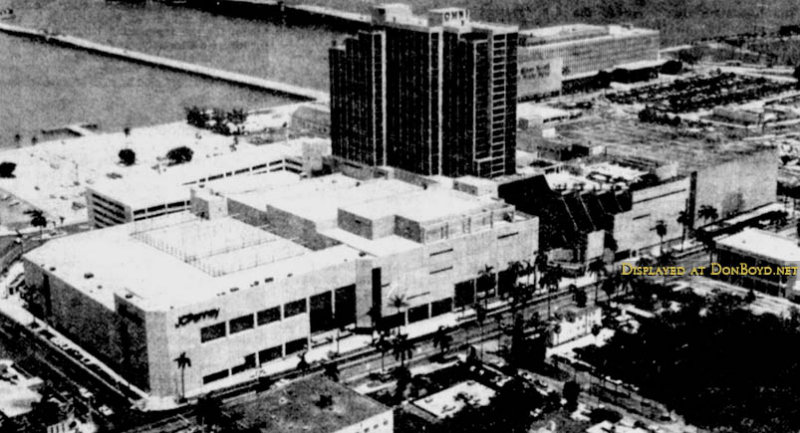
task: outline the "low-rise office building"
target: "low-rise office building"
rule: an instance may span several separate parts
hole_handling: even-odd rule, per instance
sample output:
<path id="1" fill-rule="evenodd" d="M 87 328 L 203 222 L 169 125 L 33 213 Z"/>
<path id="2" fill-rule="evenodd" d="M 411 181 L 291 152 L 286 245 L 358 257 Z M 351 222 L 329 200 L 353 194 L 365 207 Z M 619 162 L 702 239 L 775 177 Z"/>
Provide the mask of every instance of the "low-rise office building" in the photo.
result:
<path id="1" fill-rule="evenodd" d="M 266 189 L 231 193 L 227 198 L 203 188 L 192 197 L 191 210 L 52 240 L 24 257 L 26 282 L 32 295 L 31 310 L 116 369 L 135 385 L 157 396 L 200 393 L 205 386 L 232 376 L 250 378 L 248 370 L 298 353 L 313 345 L 313 337 L 345 327 L 371 328 L 424 320 L 472 303 L 475 298 L 496 295 L 487 289 L 477 294 L 476 279 L 486 264 L 503 271 L 511 261 L 529 259 L 538 247 L 537 219 L 518 212 L 514 208 L 489 196 L 477 196 L 441 186 L 428 188 L 390 179 L 362 181 L 334 175 Z M 390 307 L 391 297 L 402 296 L 409 305 L 401 313 Z M 193 361 L 191 368 L 180 371 L 174 360 L 183 354 Z"/>
<path id="2" fill-rule="evenodd" d="M 86 190 L 86 197 L 89 220 L 92 227 L 99 228 L 156 217 L 172 213 L 185 211 L 189 206 L 189 188 L 183 186 L 152 182 L 145 182 L 141 179 L 128 181 L 111 180 L 89 186 Z"/>
<path id="3" fill-rule="evenodd" d="M 328 105 L 315 102 L 302 105 L 292 114 L 290 128 L 293 134 L 300 136 L 330 137 L 331 119 L 330 109 Z"/>
<path id="4" fill-rule="evenodd" d="M 595 74 L 599 71 L 610 71 L 619 66 L 647 60 L 651 61 L 659 59 L 659 31 L 616 25 L 601 26 L 582 24 L 572 24 L 524 30 L 520 31 L 520 42 L 518 50 L 519 72 L 519 98 L 524 100 L 560 92 L 563 82 Z"/>
<path id="5" fill-rule="evenodd" d="M 495 390 L 475 381 L 470 380 L 458 383 L 450 387 L 433 394 L 417 400 L 413 404 L 424 411 L 431 416 L 433 421 L 438 422 L 455 416 L 468 405 L 475 407 L 483 407 L 489 405 L 497 393 Z"/>
<path id="6" fill-rule="evenodd" d="M 795 241 L 767 231 L 752 228 L 748 228 L 740 232 L 715 242 L 715 250 L 712 255 L 712 264 L 705 274 L 746 288 L 795 300 L 800 297 L 797 274 L 800 263 L 800 248 Z"/>
<path id="7" fill-rule="evenodd" d="M 267 185 L 274 181 L 284 184 L 284 178 L 269 176 L 276 173 L 284 173 L 296 179 L 322 168 L 322 157 L 330 153 L 329 140 L 303 138 L 282 144 L 275 144 L 258 147 L 252 146 L 242 150 L 219 156 L 215 156 L 185 164 L 162 168 L 156 173 L 149 169 L 142 169 L 120 178 L 107 178 L 86 187 L 86 199 L 89 221 L 94 229 L 156 217 L 187 210 L 190 202 L 190 190 L 192 186 L 220 185 L 220 189 L 233 187 L 237 184 L 260 182 Z"/>

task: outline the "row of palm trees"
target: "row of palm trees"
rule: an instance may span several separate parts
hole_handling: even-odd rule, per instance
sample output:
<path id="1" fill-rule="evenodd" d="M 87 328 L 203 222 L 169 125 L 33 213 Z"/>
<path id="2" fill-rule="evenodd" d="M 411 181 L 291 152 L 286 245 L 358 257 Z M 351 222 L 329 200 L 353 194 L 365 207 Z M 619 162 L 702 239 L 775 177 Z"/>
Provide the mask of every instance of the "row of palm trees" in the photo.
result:
<path id="1" fill-rule="evenodd" d="M 547 293 L 547 318 L 549 322 L 552 317 L 552 295 L 557 293 L 565 274 L 560 266 L 550 266 L 546 254 L 538 254 L 533 260 L 511 261 L 506 272 L 510 272 L 511 282 L 507 294 L 512 318 L 516 318 L 520 309 L 524 311 L 534 294 L 538 292 L 537 287 Z M 400 362 L 400 368 L 405 369 L 415 350 L 415 343 L 400 329 L 406 324 L 405 310 L 410 306 L 404 294 L 396 294 L 390 298 L 388 306 L 396 311 L 396 317 L 402 318 L 394 326 L 396 334 L 392 335 L 392 329 L 381 329 L 377 338 L 373 340 L 372 345 L 381 355 L 381 371 L 385 371 L 385 355 L 391 351 L 396 360 Z M 619 268 L 611 271 L 601 256 L 589 262 L 587 272 L 595 277 L 595 286 L 594 300 L 596 305 L 599 301 L 599 290 L 603 290 L 609 299 L 618 289 L 631 290 L 636 283 L 636 277 L 623 274 Z M 488 294 L 498 286 L 493 266 L 486 265 L 479 273 L 476 283 L 478 290 L 485 293 L 484 302 L 475 301 L 472 306 L 482 341 L 485 322 L 488 314 L 486 303 Z M 658 258 L 640 257 L 639 266 L 668 266 L 674 264 L 674 257 L 671 251 L 664 249 L 665 238 L 668 233 L 667 224 L 662 219 L 653 227 L 660 240 L 660 254 Z M 433 346 L 438 348 L 442 357 L 448 352 L 453 343 L 453 337 L 445 327 L 440 327 L 433 336 Z M 191 367 L 191 360 L 183 352 L 175 361 L 181 372 L 182 397 L 185 393 L 184 372 L 187 367 Z M 720 216 L 714 206 L 702 205 L 697 215 L 700 219 L 714 221 Z M 679 213 L 677 222 L 683 226 L 682 243 L 691 225 L 692 217 L 686 209 Z M 333 363 L 328 363 L 325 368 L 325 374 L 338 381 L 338 367 Z M 311 366 L 305 358 L 306 352 L 299 354 L 298 370 L 308 370 Z M 373 325 L 378 323 L 379 313 L 373 309 L 369 313 L 373 318 Z M 572 295 L 577 299 L 579 288 L 571 286 Z M 551 324 L 550 332 L 558 332 L 557 324 Z M 528 275 L 525 284 L 519 281 L 523 275 Z M 43 215 L 31 214 L 33 218 L 43 218 Z M 612 238 L 611 244 L 616 245 Z"/>
<path id="2" fill-rule="evenodd" d="M 507 293 L 512 318 L 516 318 L 520 309 L 524 311 L 536 292 L 540 289 L 547 293 L 547 318 L 549 322 L 552 317 L 552 294 L 557 293 L 565 274 L 559 266 L 550 266 L 546 254 L 538 254 L 533 260 L 511 261 L 507 270 L 511 277 L 511 284 Z M 396 334 L 392 335 L 392 330 L 382 330 L 371 345 L 381 354 L 381 371 L 385 371 L 385 355 L 391 351 L 402 369 L 413 354 L 416 344 L 400 330 L 406 324 L 405 310 L 410 306 L 404 294 L 396 294 L 390 298 L 388 306 L 396 311 L 396 317 L 403 318 L 395 324 Z M 594 303 L 599 303 L 599 291 L 601 287 L 609 299 L 619 288 L 632 289 L 635 277 L 623 275 L 619 269 L 609 271 L 608 266 L 601 256 L 589 262 L 587 272 L 595 277 Z M 496 275 L 492 266 L 487 265 L 480 270 L 476 284 L 479 290 L 486 293 L 483 304 L 476 300 L 471 307 L 475 313 L 475 318 L 480 330 L 480 339 L 483 339 L 484 326 L 488 312 L 486 300 L 497 285 Z M 639 259 L 639 266 L 668 266 L 674 263 L 674 258 L 671 252 L 664 249 L 665 240 L 668 230 L 665 221 L 659 220 L 653 228 L 660 239 L 660 255 L 655 260 L 645 256 Z M 433 336 L 433 345 L 440 350 L 440 355 L 444 356 L 452 345 L 454 339 L 447 328 L 441 326 Z M 181 389 L 184 396 L 184 372 L 187 367 L 191 367 L 191 360 L 183 352 L 175 361 L 181 372 Z M 697 216 L 704 220 L 716 220 L 719 215 L 714 206 L 702 205 Z M 683 226 L 682 243 L 685 239 L 686 233 L 691 226 L 691 216 L 687 210 L 682 210 L 676 221 Z M 310 367 L 304 352 L 299 355 L 298 370 L 308 370 Z M 329 363 L 325 370 L 329 377 L 338 379 L 338 366 L 334 372 L 335 363 Z M 31 212 L 33 226 L 39 224 L 44 214 Z M 373 324 L 377 324 L 379 315 L 373 308 L 369 313 L 373 318 Z M 579 298 L 578 287 L 571 286 L 574 298 Z M 527 275 L 527 281 L 523 284 L 519 280 L 523 275 Z"/>

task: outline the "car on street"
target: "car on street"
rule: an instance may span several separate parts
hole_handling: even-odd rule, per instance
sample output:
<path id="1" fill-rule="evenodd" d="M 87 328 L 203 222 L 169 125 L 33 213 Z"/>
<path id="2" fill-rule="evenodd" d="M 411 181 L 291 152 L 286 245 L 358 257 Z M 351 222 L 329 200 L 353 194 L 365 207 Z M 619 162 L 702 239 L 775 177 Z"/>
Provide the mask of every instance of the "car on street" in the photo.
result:
<path id="1" fill-rule="evenodd" d="M 87 389 L 82 387 L 78 389 L 78 393 L 80 397 L 86 400 L 90 400 L 95 396 Z"/>
<path id="2" fill-rule="evenodd" d="M 98 410 L 101 414 L 107 417 L 109 417 L 113 415 L 114 413 L 112 409 L 105 405 L 103 405 L 99 407 Z"/>

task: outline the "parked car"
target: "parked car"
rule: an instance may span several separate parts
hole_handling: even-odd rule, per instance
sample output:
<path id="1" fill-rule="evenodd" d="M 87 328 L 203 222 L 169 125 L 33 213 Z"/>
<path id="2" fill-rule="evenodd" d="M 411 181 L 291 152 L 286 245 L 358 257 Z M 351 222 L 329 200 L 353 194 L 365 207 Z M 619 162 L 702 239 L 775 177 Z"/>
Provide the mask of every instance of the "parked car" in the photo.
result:
<path id="1" fill-rule="evenodd" d="M 78 389 L 78 393 L 80 397 L 86 400 L 90 400 L 94 398 L 94 395 L 87 389 L 82 387 Z"/>
<path id="2" fill-rule="evenodd" d="M 101 414 L 107 417 L 109 417 L 113 415 L 114 413 L 108 406 L 104 405 L 103 405 L 99 407 L 98 410 Z"/>

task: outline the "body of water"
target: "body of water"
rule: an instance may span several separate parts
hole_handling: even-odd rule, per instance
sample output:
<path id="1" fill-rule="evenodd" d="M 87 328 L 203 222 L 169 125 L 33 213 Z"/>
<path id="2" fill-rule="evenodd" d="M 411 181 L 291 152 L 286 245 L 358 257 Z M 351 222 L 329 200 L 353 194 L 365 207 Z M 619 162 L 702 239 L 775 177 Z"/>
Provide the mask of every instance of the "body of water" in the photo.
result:
<path id="1" fill-rule="evenodd" d="M 21 134 L 25 142 L 41 130 L 78 122 L 98 123 L 103 131 L 182 119 L 184 106 L 193 105 L 258 108 L 284 103 L 286 99 L 268 93 L 101 57 L 0 34 L 0 145 L 8 143 L 15 134 Z M 3 7 L 13 7 L 16 12 L 16 24 L 80 36 L 94 41 L 228 70 L 324 90 L 328 88 L 327 50 L 332 40 L 344 38 L 344 34 L 325 28 L 287 26 L 260 19 L 232 18 L 194 9 L 149 1 L 137 4 L 99 0 L 0 0 Z M 687 2 L 665 2 L 661 0 L 554 0 L 547 2 L 521 2 L 517 0 L 408 0 L 420 14 L 429 8 L 450 5 L 467 7 L 477 19 L 515 23 L 527 27 L 567 22 L 613 23 L 628 22 L 661 30 L 663 44 L 682 43 L 700 37 L 752 30 L 757 25 L 774 26 L 800 20 L 800 3 L 795 0 L 765 0 L 759 9 L 744 0 L 699 0 L 690 8 Z M 333 0 L 302 0 L 306 2 L 367 13 L 373 1 Z"/>
<path id="2" fill-rule="evenodd" d="M 79 122 L 98 123 L 103 131 L 178 120 L 182 118 L 184 107 L 191 105 L 260 108 L 288 102 L 285 98 L 265 92 L 144 66 L 6 35 L 0 33 L 0 143 L 8 145 L 17 133 L 27 142 L 41 130 Z M 307 27 L 288 27 L 268 22 L 219 16 L 203 11 L 149 2 L 143 5 L 93 0 L 17 0 L 10 2 L 17 15 L 14 24 L 57 31 L 112 45 L 242 73 L 324 90 L 328 88 L 327 49 L 332 40 L 345 36 L 326 29 Z"/>

